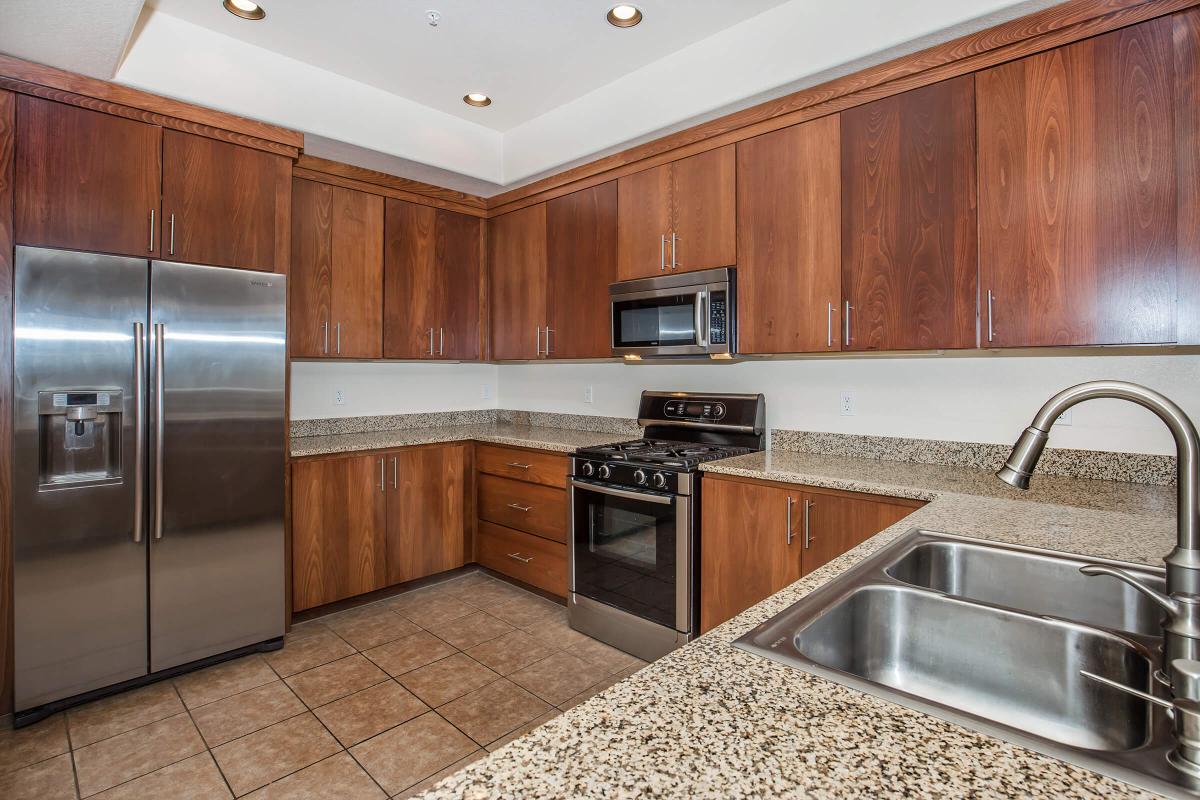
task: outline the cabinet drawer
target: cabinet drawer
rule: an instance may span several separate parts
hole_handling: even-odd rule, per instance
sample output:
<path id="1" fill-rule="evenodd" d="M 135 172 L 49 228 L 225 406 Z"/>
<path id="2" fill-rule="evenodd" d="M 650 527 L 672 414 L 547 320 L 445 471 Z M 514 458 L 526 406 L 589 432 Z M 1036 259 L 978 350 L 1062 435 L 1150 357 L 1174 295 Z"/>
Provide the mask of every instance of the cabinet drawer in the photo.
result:
<path id="1" fill-rule="evenodd" d="M 522 481 L 556 487 L 565 488 L 568 469 L 567 459 L 564 455 L 481 444 L 477 446 L 476 456 L 478 471 Z"/>
<path id="2" fill-rule="evenodd" d="M 565 545 L 522 532 L 480 520 L 477 534 L 476 555 L 479 563 L 494 570 L 557 595 L 565 597 L 567 585 L 567 558 Z"/>
<path id="3" fill-rule="evenodd" d="M 485 474 L 478 477 L 478 515 L 482 519 L 565 543 L 566 539 L 566 492 L 562 489 L 536 485 Z"/>

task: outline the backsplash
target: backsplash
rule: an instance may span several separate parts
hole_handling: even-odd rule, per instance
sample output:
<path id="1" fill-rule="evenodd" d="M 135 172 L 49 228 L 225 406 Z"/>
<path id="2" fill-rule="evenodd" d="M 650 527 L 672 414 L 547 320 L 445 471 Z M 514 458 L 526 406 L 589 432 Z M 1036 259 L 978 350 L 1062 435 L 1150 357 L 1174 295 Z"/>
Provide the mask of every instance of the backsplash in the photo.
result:
<path id="1" fill-rule="evenodd" d="M 636 419 L 572 414 L 562 414 L 494 409 L 479 409 L 447 412 L 425 412 L 402 414 L 291 420 L 290 435 L 294 438 L 313 436 L 361 433 L 390 430 L 499 423 L 604 433 L 611 433 L 617 436 L 636 437 L 642 435 Z"/>

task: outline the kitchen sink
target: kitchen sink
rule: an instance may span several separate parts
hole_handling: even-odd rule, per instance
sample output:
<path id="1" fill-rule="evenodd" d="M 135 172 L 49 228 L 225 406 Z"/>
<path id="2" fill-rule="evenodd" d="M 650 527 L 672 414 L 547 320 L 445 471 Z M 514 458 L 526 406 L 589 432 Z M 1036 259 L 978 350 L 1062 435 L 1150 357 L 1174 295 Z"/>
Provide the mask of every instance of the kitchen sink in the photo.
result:
<path id="1" fill-rule="evenodd" d="M 1158 609 L 1118 580 L 1106 576 L 1088 577 L 1078 572 L 1080 565 L 1098 563 L 1128 570 L 1161 591 L 1164 570 L 915 529 L 737 640 L 735 646 L 847 686 L 1170 796 L 1200 798 L 1200 782 L 1167 763 L 1174 744 L 1170 715 L 1158 705 L 1104 684 L 1105 679 L 1167 700 L 1168 694 L 1154 674 L 1162 641 Z"/>

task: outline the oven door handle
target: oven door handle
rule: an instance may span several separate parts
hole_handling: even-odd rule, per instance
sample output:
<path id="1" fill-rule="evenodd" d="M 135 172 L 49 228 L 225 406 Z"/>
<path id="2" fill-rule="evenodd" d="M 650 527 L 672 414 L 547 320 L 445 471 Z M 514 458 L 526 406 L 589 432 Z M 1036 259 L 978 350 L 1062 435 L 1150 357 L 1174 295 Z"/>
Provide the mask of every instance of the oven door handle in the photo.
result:
<path id="1" fill-rule="evenodd" d="M 670 505 L 677 501 L 675 497 L 621 489 L 602 484 L 578 480 L 573 477 L 570 482 L 573 487 L 618 497 L 664 505 Z"/>

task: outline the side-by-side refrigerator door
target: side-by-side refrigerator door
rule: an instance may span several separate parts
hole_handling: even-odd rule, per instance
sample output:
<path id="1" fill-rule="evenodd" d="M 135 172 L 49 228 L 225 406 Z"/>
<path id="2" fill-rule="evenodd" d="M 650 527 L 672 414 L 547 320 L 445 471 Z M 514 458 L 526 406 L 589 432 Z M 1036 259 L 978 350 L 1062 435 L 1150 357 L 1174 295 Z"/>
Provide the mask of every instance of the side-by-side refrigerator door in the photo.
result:
<path id="1" fill-rule="evenodd" d="M 143 518 L 145 330 L 147 318 L 148 261 L 141 259 L 23 247 L 16 247 L 14 293 L 14 414 L 13 517 L 15 706 L 18 712 L 144 675 L 147 671 L 147 560 Z"/>
<path id="2" fill-rule="evenodd" d="M 156 261 L 151 263 L 150 358 L 150 659 L 153 672 L 282 636 L 285 622 L 284 516 L 285 278 L 275 274 Z"/>

